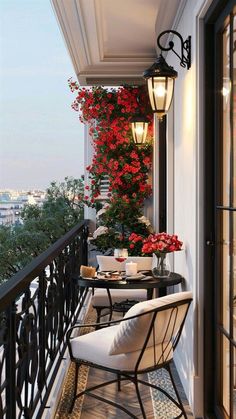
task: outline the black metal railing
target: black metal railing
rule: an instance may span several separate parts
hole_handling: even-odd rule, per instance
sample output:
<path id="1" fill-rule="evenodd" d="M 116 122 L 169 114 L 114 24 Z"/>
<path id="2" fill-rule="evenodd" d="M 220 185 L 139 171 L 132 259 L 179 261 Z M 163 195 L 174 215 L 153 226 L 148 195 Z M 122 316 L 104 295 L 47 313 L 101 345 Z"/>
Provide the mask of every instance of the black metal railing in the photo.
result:
<path id="1" fill-rule="evenodd" d="M 43 253 L 37 257 L 28 265 L 0 287 L 0 418 L 9 419 L 18 419 L 22 418 L 29 419 L 33 417 L 37 418 L 41 417 L 66 348 L 65 333 L 69 326 L 74 323 L 84 302 L 86 295 L 78 292 L 78 287 L 73 277 L 79 270 L 81 264 L 87 264 L 87 249 L 88 221 L 83 221 L 77 225 Z"/>

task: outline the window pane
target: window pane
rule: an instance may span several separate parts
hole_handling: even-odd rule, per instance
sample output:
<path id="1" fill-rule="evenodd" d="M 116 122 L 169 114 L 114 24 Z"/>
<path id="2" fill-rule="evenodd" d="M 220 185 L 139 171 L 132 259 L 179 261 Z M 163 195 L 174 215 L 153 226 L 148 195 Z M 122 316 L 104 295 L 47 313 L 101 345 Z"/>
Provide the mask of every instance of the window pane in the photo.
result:
<path id="1" fill-rule="evenodd" d="M 230 347 L 228 339 L 224 336 L 222 334 L 222 387 L 222 404 L 225 411 L 228 416 L 230 412 Z"/>
<path id="2" fill-rule="evenodd" d="M 233 48 L 233 100 L 233 139 L 234 143 L 233 147 L 234 147 L 233 153 L 234 157 L 233 162 L 233 205 L 236 206 L 236 48 Z M 236 43 L 236 7 L 234 11 L 233 28 L 233 44 L 235 47 Z"/>
<path id="3" fill-rule="evenodd" d="M 230 56 L 229 52 L 230 44 L 229 38 L 230 28 L 228 24 L 223 33 L 223 52 L 222 69 L 223 77 L 221 89 L 223 105 L 223 127 L 222 125 L 223 134 L 221 154 L 222 158 L 222 187 L 221 194 L 220 203 L 226 206 L 230 205 L 230 141 L 231 137 L 230 122 L 230 96 L 231 92 L 230 69 Z"/>
<path id="4" fill-rule="evenodd" d="M 236 342 L 236 212 L 234 212 L 233 217 L 233 244 L 232 248 L 233 254 L 233 320 L 232 318 L 233 324 L 233 337 Z"/>
<path id="5" fill-rule="evenodd" d="M 220 273 L 221 279 L 220 305 L 222 308 L 222 318 L 220 319 L 225 330 L 229 332 L 230 325 L 229 294 L 230 272 L 230 246 L 229 225 L 230 215 L 228 211 L 221 211 L 221 230 L 220 253 L 220 270 L 219 275 Z"/>
<path id="6" fill-rule="evenodd" d="M 233 393 L 233 417 L 236 418 L 236 348 L 234 348 L 234 376 Z"/>

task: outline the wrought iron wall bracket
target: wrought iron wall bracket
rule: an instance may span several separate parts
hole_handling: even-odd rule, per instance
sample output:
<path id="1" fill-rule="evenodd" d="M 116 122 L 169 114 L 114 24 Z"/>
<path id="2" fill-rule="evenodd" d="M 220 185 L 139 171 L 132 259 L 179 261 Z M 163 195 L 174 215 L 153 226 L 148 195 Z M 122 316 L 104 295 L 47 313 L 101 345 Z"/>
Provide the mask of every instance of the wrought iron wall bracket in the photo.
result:
<path id="1" fill-rule="evenodd" d="M 167 30 L 160 33 L 157 39 L 157 44 L 161 51 L 168 51 L 172 50 L 175 54 L 180 60 L 180 65 L 185 68 L 189 69 L 191 66 L 191 36 L 187 36 L 189 37 L 184 41 L 182 37 L 177 31 L 173 30 Z M 174 47 L 174 43 L 173 41 L 169 41 L 169 45 L 168 47 L 164 47 L 160 42 L 161 38 L 165 35 L 171 33 L 176 36 L 180 39 L 181 45 L 181 52 L 180 56 L 175 50 Z"/>

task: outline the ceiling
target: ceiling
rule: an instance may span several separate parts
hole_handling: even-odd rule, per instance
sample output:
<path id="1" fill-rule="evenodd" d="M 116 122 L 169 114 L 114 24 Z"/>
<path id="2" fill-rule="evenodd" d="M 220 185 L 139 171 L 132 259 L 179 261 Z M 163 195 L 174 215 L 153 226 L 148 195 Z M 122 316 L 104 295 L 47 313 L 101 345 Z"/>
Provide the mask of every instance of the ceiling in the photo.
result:
<path id="1" fill-rule="evenodd" d="M 61 30 L 80 84 L 85 85 L 118 85 L 126 83 L 134 84 L 143 83 L 142 72 L 152 64 L 157 54 L 156 39 L 158 34 L 167 29 L 174 29 L 185 5 L 186 0 L 51 0 Z"/>

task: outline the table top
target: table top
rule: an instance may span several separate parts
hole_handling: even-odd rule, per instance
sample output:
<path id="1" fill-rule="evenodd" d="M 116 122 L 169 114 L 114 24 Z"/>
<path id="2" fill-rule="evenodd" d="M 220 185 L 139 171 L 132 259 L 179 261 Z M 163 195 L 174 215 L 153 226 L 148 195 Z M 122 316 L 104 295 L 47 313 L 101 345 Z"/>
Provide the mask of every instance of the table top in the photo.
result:
<path id="1" fill-rule="evenodd" d="M 184 277 L 177 273 L 171 272 L 170 276 L 162 279 L 153 277 L 149 279 L 141 280 L 124 280 L 116 281 L 118 280 L 84 279 L 81 277 L 77 278 L 79 286 L 87 288 L 88 287 L 98 288 L 117 289 L 134 289 L 167 288 L 165 287 L 176 285 L 183 282 Z"/>

